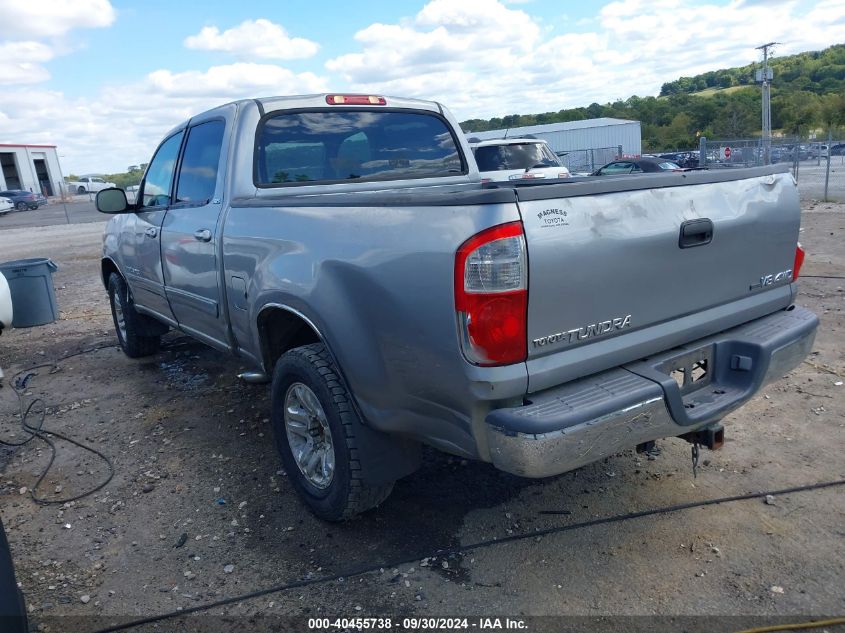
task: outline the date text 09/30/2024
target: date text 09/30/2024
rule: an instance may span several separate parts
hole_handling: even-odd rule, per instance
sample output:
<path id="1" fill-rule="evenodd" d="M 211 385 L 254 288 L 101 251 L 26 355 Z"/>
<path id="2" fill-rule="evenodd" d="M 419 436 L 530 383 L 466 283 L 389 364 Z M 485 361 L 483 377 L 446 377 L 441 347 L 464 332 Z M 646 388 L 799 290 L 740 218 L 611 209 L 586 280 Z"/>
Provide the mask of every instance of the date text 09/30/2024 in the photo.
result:
<path id="1" fill-rule="evenodd" d="M 526 621 L 518 618 L 480 617 L 476 618 L 445 618 L 434 617 L 374 618 L 355 617 L 351 618 L 308 618 L 308 630 L 316 631 L 400 630 L 404 631 L 443 630 L 524 630 L 528 629 Z"/>

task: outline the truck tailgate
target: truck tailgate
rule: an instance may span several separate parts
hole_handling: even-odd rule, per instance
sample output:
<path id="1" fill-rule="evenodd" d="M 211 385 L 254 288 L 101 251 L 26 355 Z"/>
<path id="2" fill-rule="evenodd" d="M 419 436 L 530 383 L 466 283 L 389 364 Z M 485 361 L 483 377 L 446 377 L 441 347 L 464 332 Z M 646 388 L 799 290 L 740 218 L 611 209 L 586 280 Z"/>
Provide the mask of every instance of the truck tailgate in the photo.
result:
<path id="1" fill-rule="evenodd" d="M 790 286 L 800 219 L 797 189 L 791 175 L 778 168 L 765 168 L 727 174 L 699 172 L 620 178 L 518 190 L 529 259 L 528 348 L 529 367 L 549 365 L 530 361 L 569 352 L 574 361 L 595 372 L 606 367 L 590 366 L 587 346 L 600 341 L 606 363 L 622 364 L 643 355 L 637 332 L 661 323 L 664 333 L 674 320 L 688 328 L 698 315 L 707 320 L 707 315 L 726 312 L 713 309 L 730 303 L 764 305 L 768 311 L 785 307 L 792 301 Z M 706 333 L 707 323 L 696 323 L 695 337 Z"/>

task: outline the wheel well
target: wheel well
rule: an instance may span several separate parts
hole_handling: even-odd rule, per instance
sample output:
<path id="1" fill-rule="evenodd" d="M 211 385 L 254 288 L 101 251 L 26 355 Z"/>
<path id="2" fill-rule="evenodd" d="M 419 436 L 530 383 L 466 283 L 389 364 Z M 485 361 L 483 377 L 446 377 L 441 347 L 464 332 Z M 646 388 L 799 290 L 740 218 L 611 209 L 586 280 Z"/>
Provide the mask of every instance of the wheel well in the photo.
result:
<path id="1" fill-rule="evenodd" d="M 106 289 L 108 288 L 109 279 L 112 273 L 116 273 L 120 276 L 120 273 L 117 267 L 112 260 L 108 259 L 103 259 L 101 263 L 101 271 L 103 284 Z"/>
<path id="2" fill-rule="evenodd" d="M 286 352 L 293 348 L 308 344 L 321 342 L 321 338 L 313 328 L 306 320 L 294 313 L 282 308 L 271 307 L 262 311 L 259 315 L 257 324 L 262 356 L 266 371 L 272 372 L 277 360 Z"/>

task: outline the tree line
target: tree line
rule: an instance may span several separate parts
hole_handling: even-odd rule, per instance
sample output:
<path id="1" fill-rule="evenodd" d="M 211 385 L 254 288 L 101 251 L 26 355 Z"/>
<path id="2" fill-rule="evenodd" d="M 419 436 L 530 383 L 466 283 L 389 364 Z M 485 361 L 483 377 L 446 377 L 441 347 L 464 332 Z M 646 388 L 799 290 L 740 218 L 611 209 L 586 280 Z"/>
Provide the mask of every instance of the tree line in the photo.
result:
<path id="1" fill-rule="evenodd" d="M 604 104 L 593 103 L 588 106 L 538 114 L 516 114 L 488 119 L 471 119 L 460 124 L 464 130 L 473 132 L 605 117 L 637 120 L 641 122 L 644 151 L 678 148 L 697 148 L 699 135 L 717 139 L 733 139 L 757 136 L 761 133 L 761 88 L 754 83 L 754 72 L 761 64 L 709 72 L 663 84 L 660 96 L 633 97 Z M 785 136 L 805 136 L 812 132 L 842 138 L 845 133 L 845 45 L 839 44 L 818 52 L 807 52 L 771 60 L 770 65 L 774 70 L 771 94 L 772 129 Z M 711 87 L 718 90 L 696 94 Z"/>

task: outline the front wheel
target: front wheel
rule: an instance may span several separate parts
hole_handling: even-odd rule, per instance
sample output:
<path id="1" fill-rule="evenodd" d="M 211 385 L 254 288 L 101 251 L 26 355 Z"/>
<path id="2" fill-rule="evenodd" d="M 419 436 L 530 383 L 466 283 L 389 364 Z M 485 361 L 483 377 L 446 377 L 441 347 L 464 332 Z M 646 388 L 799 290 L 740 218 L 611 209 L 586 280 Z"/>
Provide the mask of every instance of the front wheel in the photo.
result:
<path id="1" fill-rule="evenodd" d="M 363 482 L 356 433 L 361 421 L 351 404 L 351 397 L 340 381 L 332 359 L 323 344 L 312 344 L 290 350 L 280 358 L 275 367 L 272 386 L 272 423 L 276 444 L 292 485 L 314 514 L 328 521 L 342 521 L 375 507 L 385 500 L 392 490 L 393 482 L 374 486 Z"/>
<path id="2" fill-rule="evenodd" d="M 136 311 L 132 302 L 128 286 L 121 276 L 116 273 L 112 273 L 109 279 L 108 289 L 112 315 L 119 344 L 124 353 L 131 358 L 137 358 L 152 355 L 158 351 L 161 337 L 145 334 L 150 329 L 145 327 L 145 319 L 149 319 Z"/>
<path id="3" fill-rule="evenodd" d="M 16 203 L 16 209 L 19 211 L 25 211 L 29 208 L 26 202 L 21 201 L 21 202 Z"/>
<path id="4" fill-rule="evenodd" d="M 80 185 L 77 189 L 77 193 L 80 194 L 85 194 L 86 192 L 86 191 L 85 187 L 81 186 Z"/>

